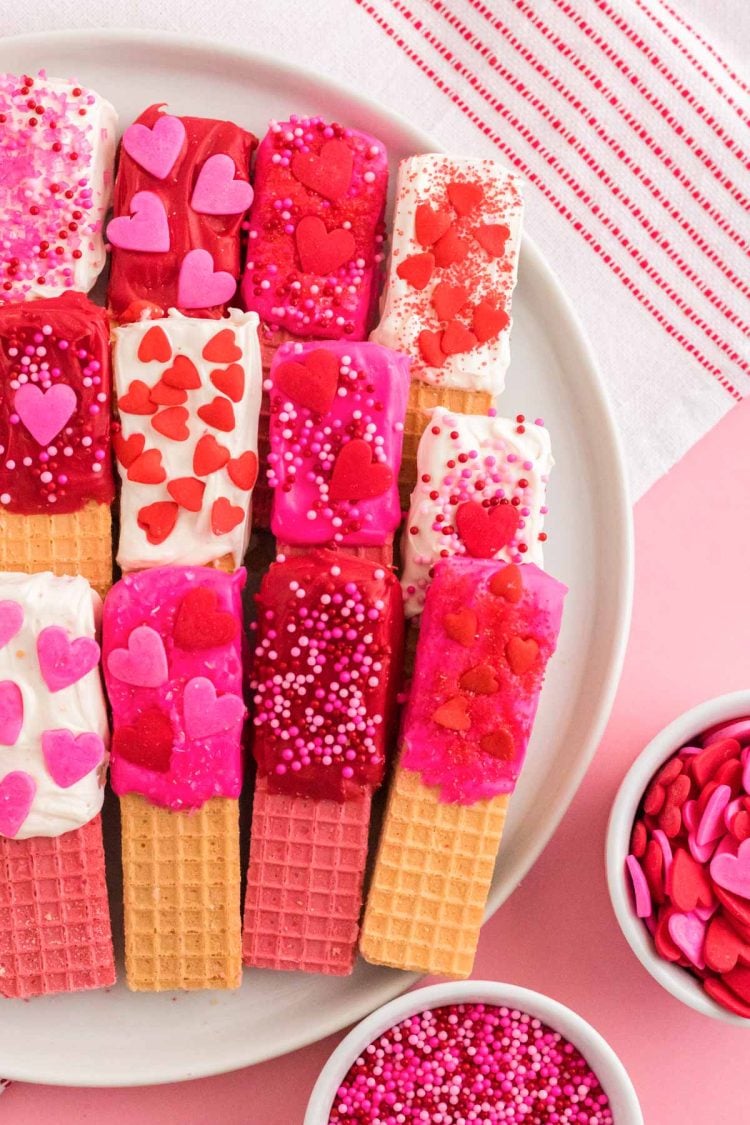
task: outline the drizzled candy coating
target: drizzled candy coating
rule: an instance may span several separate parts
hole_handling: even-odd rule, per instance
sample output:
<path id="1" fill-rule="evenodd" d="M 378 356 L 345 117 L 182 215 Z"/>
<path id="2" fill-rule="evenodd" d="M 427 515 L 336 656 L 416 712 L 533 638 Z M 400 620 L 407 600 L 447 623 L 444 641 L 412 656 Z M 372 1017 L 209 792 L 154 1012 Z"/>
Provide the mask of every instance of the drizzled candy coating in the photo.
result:
<path id="1" fill-rule="evenodd" d="M 91 500 L 109 505 L 115 496 L 110 455 L 111 393 L 108 320 L 105 312 L 79 293 L 68 293 L 60 297 L 0 307 L 0 506 L 9 512 L 22 514 L 75 512 Z"/>
<path id="2" fill-rule="evenodd" d="M 385 764 L 385 747 L 400 667 L 403 627 L 400 589 L 392 573 L 375 563 L 329 551 L 316 551 L 273 564 L 263 579 L 259 595 L 256 647 L 252 675 L 255 709 L 254 753 L 261 773 L 267 775 L 273 791 L 343 800 L 381 782 Z"/>
<path id="3" fill-rule="evenodd" d="M 246 308 L 256 310 L 264 326 L 271 330 L 283 329 L 306 339 L 363 339 L 377 296 L 384 233 L 383 214 L 387 184 L 387 155 L 382 143 L 369 135 L 317 117 L 292 117 L 289 121 L 273 124 L 259 147 L 255 170 L 255 197 L 250 216 L 247 261 L 241 292 Z"/>

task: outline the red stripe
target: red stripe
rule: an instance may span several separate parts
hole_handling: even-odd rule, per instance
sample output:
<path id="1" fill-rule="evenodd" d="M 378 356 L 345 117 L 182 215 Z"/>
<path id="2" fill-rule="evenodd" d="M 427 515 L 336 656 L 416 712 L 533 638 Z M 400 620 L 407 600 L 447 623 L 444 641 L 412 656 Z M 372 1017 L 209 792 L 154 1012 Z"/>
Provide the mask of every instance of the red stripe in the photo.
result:
<path id="1" fill-rule="evenodd" d="M 666 24 L 641 0 L 635 0 L 636 4 L 656 26 L 669 41 L 693 66 L 705 81 L 707 81 L 737 114 L 744 123 L 748 124 L 748 116 L 743 110 L 717 81 L 712 73 L 706 69 L 700 61 L 692 54 L 679 36 Z"/>
<path id="2" fill-rule="evenodd" d="M 355 1 L 401 49 L 404 53 L 467 117 L 521 172 L 529 182 L 534 184 L 563 217 L 574 225 L 585 241 L 602 259 L 628 290 L 644 307 L 664 329 L 670 337 L 674 339 L 706 370 L 713 375 L 722 387 L 737 401 L 741 401 L 743 396 L 713 363 L 699 351 L 697 347 L 680 332 L 639 288 L 620 266 L 616 263 L 597 239 L 570 210 L 542 181 L 529 165 L 516 154 L 505 141 L 482 120 L 471 108 L 395 30 L 367 0 Z"/>
<path id="3" fill-rule="evenodd" d="M 449 64 L 462 78 L 466 79 L 489 106 L 510 123 L 558 174 L 607 229 L 661 290 L 666 293 L 689 320 L 745 373 L 750 373 L 750 362 L 734 350 L 672 287 L 646 259 L 642 251 L 632 244 L 611 218 L 603 213 L 601 207 L 575 178 L 548 149 L 539 142 L 531 131 L 503 105 L 451 51 L 399 0 L 392 0 L 393 6 Z"/>
<path id="4" fill-rule="evenodd" d="M 620 102 L 612 88 L 604 83 L 598 75 L 555 33 L 537 15 L 530 4 L 517 0 L 517 8 L 543 36 L 585 77 L 591 82 L 597 91 L 616 111 L 655 156 L 725 234 L 745 252 L 749 249 L 747 241 L 732 227 L 730 221 L 713 206 L 710 200 L 693 185 L 686 173 L 676 166 L 671 156 L 667 155 L 662 147 L 635 116 Z M 489 11 L 480 0 L 469 0 L 486 19 Z M 710 253 L 704 250 L 710 258 Z"/>
<path id="5" fill-rule="evenodd" d="M 597 6 L 626 37 L 650 62 L 715 134 L 729 151 L 739 159 L 745 168 L 750 169 L 750 162 L 734 140 L 708 110 L 699 103 L 692 92 L 671 72 L 669 68 L 649 46 L 645 40 L 627 24 L 626 20 L 603 0 L 592 0 Z"/>
<path id="6" fill-rule="evenodd" d="M 611 47 L 608 41 L 594 30 L 565 0 L 551 0 L 557 7 L 576 24 L 628 80 L 633 87 L 657 110 L 665 121 L 683 141 L 713 173 L 715 177 L 736 201 L 746 208 L 750 205 L 750 200 L 746 199 L 730 178 L 711 156 L 702 149 L 697 141 L 674 116 L 668 106 L 649 90 L 628 65 Z M 524 0 L 515 0 L 518 7 Z"/>
<path id="7" fill-rule="evenodd" d="M 716 60 L 731 79 L 746 93 L 750 93 L 750 88 L 737 73 L 730 68 L 726 61 L 710 42 L 705 40 L 696 29 L 683 18 L 681 14 L 663 0 L 658 0 L 662 8 L 677 22 L 694 37 L 697 42 Z"/>
<path id="8" fill-rule="evenodd" d="M 629 198 L 580 141 L 575 138 L 549 110 L 545 101 L 532 95 L 525 86 L 500 64 L 496 55 L 440 0 L 428 0 L 432 6 L 496 72 L 513 86 L 556 129 L 610 190 L 613 196 L 622 202 L 641 226 L 715 308 L 744 333 L 750 336 L 750 328 L 726 302 L 709 288 L 704 279 L 685 261 L 663 233 L 648 220 L 636 203 Z M 597 119 L 570 90 L 541 63 L 526 46 L 497 19 L 486 15 L 493 28 L 499 31 L 521 57 L 552 85 L 573 108 L 580 113 L 600 138 L 649 191 L 652 195 L 704 251 L 710 251 L 707 256 L 717 258 L 718 267 L 740 291 L 750 295 L 750 289 L 714 252 L 673 204 L 668 201 L 639 166 L 635 164 L 620 143 L 610 136 Z M 477 0 L 468 1 L 482 15 L 488 10 Z"/>

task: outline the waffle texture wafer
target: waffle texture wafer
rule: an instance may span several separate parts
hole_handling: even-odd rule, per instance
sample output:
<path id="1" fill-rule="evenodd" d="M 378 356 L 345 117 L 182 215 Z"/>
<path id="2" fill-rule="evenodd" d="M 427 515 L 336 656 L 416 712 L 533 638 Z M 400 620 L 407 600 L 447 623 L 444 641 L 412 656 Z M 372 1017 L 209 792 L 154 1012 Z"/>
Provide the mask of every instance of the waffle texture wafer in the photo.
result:
<path id="1" fill-rule="evenodd" d="M 281 970 L 298 970 L 336 975 L 348 975 L 353 967 L 362 901 L 362 885 L 367 854 L 371 801 L 370 791 L 364 791 L 360 800 L 337 801 L 269 793 L 267 778 L 258 778 L 254 794 L 253 818 L 244 921 L 243 960 L 252 966 Z"/>
<path id="2" fill-rule="evenodd" d="M 404 424 L 403 450 L 399 480 L 399 490 L 403 509 L 408 511 L 411 493 L 417 478 L 417 451 L 421 435 L 429 420 L 428 411 L 437 406 L 442 406 L 451 411 L 466 414 L 487 414 L 492 404 L 492 397 L 488 392 L 433 386 L 412 378 L 409 391 L 409 397 Z"/>
<path id="3" fill-rule="evenodd" d="M 369 963 L 463 979 L 470 975 L 509 800 L 507 794 L 465 805 L 440 801 L 438 789 L 425 786 L 417 772 L 397 767 L 392 781 L 360 938 L 360 952 Z"/>
<path id="4" fill-rule="evenodd" d="M 223 989 L 239 987 L 241 981 L 238 801 L 214 797 L 196 811 L 178 812 L 154 806 L 140 795 L 121 796 L 126 971 L 128 987 L 136 991 Z"/>
<path id="5" fill-rule="evenodd" d="M 0 837 L 0 996 L 19 998 L 111 986 L 116 981 L 100 815 L 82 827 L 57 837 L 39 837 L 23 840 Z"/>
<path id="6" fill-rule="evenodd" d="M 79 511 L 71 513 L 22 515 L 0 510 L 0 571 L 19 571 L 25 573 L 37 573 L 49 571 L 57 575 L 82 575 L 100 595 L 104 596 L 112 583 L 112 527 L 111 510 L 108 505 L 89 500 Z"/>

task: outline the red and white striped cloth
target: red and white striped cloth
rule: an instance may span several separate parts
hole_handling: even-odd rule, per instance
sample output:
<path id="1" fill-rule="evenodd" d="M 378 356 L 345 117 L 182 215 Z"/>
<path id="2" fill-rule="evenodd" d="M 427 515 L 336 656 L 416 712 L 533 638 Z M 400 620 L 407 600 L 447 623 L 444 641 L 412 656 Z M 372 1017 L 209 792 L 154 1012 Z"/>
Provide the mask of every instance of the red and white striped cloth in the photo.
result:
<path id="1" fill-rule="evenodd" d="M 527 182 L 527 227 L 560 277 L 594 345 L 624 438 L 634 495 L 638 496 L 750 389 L 750 272 L 748 268 L 750 180 L 750 87 L 740 68 L 750 49 L 750 4 L 745 0 L 558 0 L 325 0 L 325 5 L 269 0 L 219 0 L 213 5 L 164 0 L 155 8 L 146 0 L 124 0 L 104 16 L 97 0 L 56 0 L 53 10 L 21 0 L 3 22 L 5 32 L 88 25 L 147 26 L 202 34 L 266 51 L 329 74 L 408 116 L 448 149 L 496 155 L 523 174 Z"/>

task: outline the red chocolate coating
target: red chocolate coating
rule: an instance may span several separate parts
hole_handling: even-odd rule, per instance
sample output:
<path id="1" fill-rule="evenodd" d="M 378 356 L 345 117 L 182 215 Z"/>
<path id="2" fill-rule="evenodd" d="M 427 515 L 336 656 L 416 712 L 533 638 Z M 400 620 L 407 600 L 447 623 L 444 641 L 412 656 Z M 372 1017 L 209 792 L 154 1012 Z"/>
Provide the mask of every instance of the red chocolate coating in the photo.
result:
<path id="1" fill-rule="evenodd" d="M 111 390 L 108 319 L 105 311 L 78 293 L 68 293 L 58 297 L 0 307 L 0 503 L 3 509 L 16 514 L 67 513 L 81 509 L 88 501 L 110 504 L 115 496 L 110 451 Z M 72 412 L 60 429 L 40 443 L 24 422 L 24 417 L 38 433 L 54 429 L 56 415 L 53 405 L 63 386 L 74 391 L 76 402 Z M 16 399 L 21 387 L 37 387 L 40 393 L 23 403 L 21 409 Z"/>
<path id="2" fill-rule="evenodd" d="M 251 683 L 255 701 L 254 752 L 261 774 L 268 776 L 271 791 L 342 801 L 360 795 L 363 787 L 376 787 L 382 780 L 385 764 L 385 749 L 400 671 L 403 639 L 403 615 L 399 585 L 393 573 L 381 564 L 321 549 L 273 564 L 263 579 L 258 597 L 257 643 Z"/>
<path id="3" fill-rule="evenodd" d="M 121 145 L 114 197 L 114 216 L 130 215 L 132 198 L 140 191 L 157 194 L 167 211 L 171 248 L 164 253 L 113 248 L 108 295 L 111 311 L 119 322 L 139 319 L 145 309 L 154 318 L 165 316 L 169 308 L 179 308 L 178 283 L 180 267 L 185 256 L 190 250 L 203 249 L 212 255 L 214 271 L 229 272 L 236 280 L 240 271 L 240 234 L 244 213 L 221 215 L 200 213 L 191 206 L 194 188 L 202 168 L 209 157 L 224 153 L 234 160 L 236 178 L 248 182 L 250 162 L 257 143 L 254 135 L 231 122 L 191 117 L 180 117 L 186 135 L 181 151 L 167 175 L 160 179 L 142 167 Z M 187 315 L 218 318 L 224 314 L 230 301 L 204 308 L 181 308 Z M 151 128 L 162 115 L 160 105 L 156 104 L 145 109 L 136 122 Z"/>

